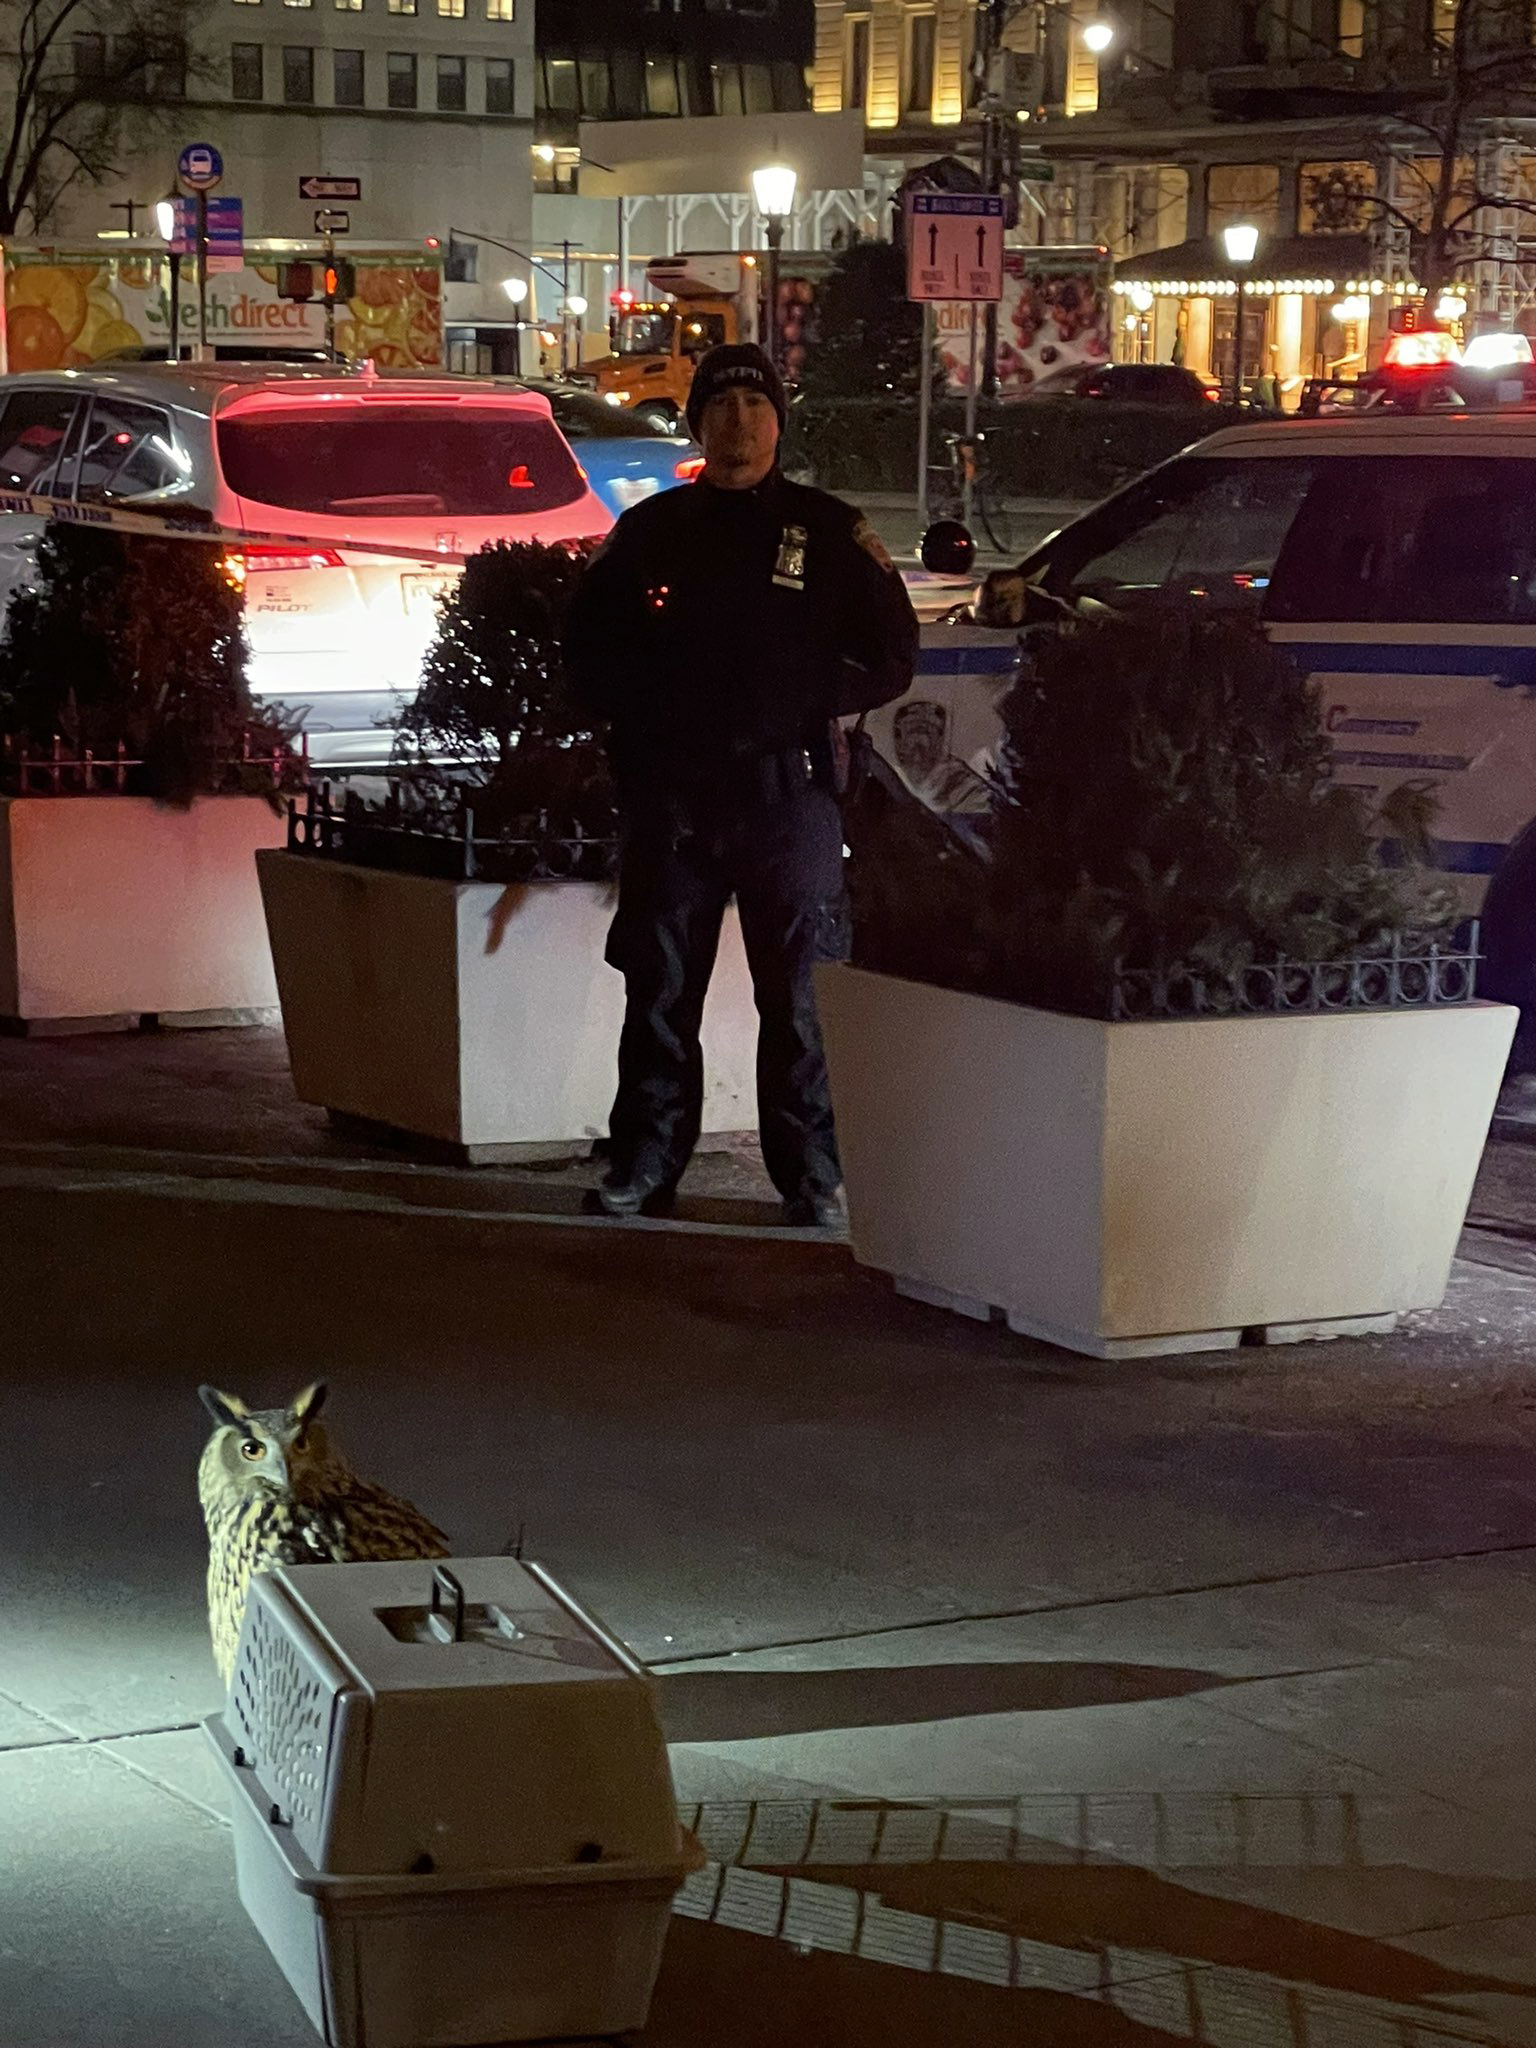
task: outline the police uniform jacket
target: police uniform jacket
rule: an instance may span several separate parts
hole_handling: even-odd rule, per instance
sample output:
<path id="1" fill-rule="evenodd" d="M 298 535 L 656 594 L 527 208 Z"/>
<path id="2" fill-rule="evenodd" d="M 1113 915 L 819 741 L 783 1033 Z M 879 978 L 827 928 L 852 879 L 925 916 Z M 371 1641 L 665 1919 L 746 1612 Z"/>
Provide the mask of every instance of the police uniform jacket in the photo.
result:
<path id="1" fill-rule="evenodd" d="M 566 664 L 584 709 L 610 721 L 610 749 L 622 798 L 721 790 L 756 761 L 796 749 L 824 747 L 830 719 L 883 706 L 909 689 L 914 669 L 919 629 L 903 583 L 868 523 L 856 510 L 828 493 L 787 481 L 776 471 L 754 490 L 722 490 L 703 481 L 656 495 L 623 514 L 579 585 L 566 631 Z"/>

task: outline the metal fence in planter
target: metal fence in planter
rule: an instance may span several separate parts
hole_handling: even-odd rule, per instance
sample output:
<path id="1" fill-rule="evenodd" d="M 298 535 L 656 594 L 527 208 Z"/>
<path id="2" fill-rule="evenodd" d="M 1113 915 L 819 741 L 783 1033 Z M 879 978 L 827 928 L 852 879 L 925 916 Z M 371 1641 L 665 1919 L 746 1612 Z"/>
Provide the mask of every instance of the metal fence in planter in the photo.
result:
<path id="1" fill-rule="evenodd" d="M 1117 1021 L 1443 1007 L 1474 1000 L 1480 925 L 1473 919 L 1454 933 L 1452 944 L 1405 948 L 1395 940 L 1389 952 L 1329 961 L 1280 960 L 1249 965 L 1229 975 L 1183 965 L 1147 969 L 1119 968 L 1112 987 L 1110 1016 Z"/>
<path id="2" fill-rule="evenodd" d="M 515 830 L 490 833 L 478 830 L 475 809 L 467 804 L 451 813 L 409 811 L 393 797 L 383 809 L 367 807 L 355 800 L 335 805 L 329 783 L 289 802 L 287 843 L 291 851 L 445 880 L 479 880 L 508 884 L 548 881 L 606 881 L 617 873 L 618 837 L 586 834 L 576 825 L 563 828 L 541 813 L 521 821 Z"/>
<path id="3" fill-rule="evenodd" d="M 54 735 L 48 749 L 39 752 L 10 736 L 0 739 L 0 790 L 13 795 L 125 794 L 130 772 L 146 765 L 144 757 L 130 754 L 122 740 L 110 752 L 98 753 L 89 748 L 67 753 L 61 735 Z M 229 758 L 228 767 L 266 770 L 279 787 L 297 759 L 298 770 L 306 779 L 309 771 L 307 734 L 300 732 L 289 746 L 265 743 L 254 747 L 249 732 L 242 736 L 240 751 Z"/>

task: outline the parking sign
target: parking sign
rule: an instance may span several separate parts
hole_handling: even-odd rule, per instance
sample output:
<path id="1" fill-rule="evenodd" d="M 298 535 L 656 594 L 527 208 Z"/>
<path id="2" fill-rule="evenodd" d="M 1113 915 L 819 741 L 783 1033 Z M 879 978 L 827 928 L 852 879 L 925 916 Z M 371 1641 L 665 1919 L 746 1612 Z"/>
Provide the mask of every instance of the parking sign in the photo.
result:
<path id="1" fill-rule="evenodd" d="M 1003 296 L 1003 198 L 997 194 L 916 192 L 908 195 L 906 213 L 908 260 L 908 298 L 918 302 L 997 301 Z"/>

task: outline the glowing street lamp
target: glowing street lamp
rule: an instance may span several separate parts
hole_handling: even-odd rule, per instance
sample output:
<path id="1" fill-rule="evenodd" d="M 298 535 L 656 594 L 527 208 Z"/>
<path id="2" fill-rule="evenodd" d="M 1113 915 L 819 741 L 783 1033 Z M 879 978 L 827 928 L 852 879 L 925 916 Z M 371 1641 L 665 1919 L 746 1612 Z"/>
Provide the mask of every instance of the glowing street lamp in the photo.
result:
<path id="1" fill-rule="evenodd" d="M 767 341 L 769 357 L 778 362 L 778 310 L 779 258 L 786 224 L 793 210 L 797 184 L 797 172 L 791 167 L 780 164 L 760 167 L 751 174 L 753 198 L 758 212 L 763 216 L 769 253 L 765 286 L 767 305 Z"/>
<path id="2" fill-rule="evenodd" d="M 1227 260 L 1235 272 L 1235 296 L 1232 388 L 1231 402 L 1236 406 L 1241 403 L 1243 324 L 1247 268 L 1254 260 L 1259 240 L 1259 229 L 1251 223 L 1231 223 L 1222 230 L 1222 243 Z"/>
<path id="3" fill-rule="evenodd" d="M 181 253 L 174 245 L 179 221 L 174 190 L 155 203 L 154 216 L 158 233 L 166 244 L 169 282 L 167 294 L 168 359 L 173 362 L 180 361 L 180 283 Z"/>
<path id="4" fill-rule="evenodd" d="M 1082 26 L 1081 35 L 1084 46 L 1095 56 L 1101 55 L 1109 49 L 1115 39 L 1115 28 L 1113 22 L 1105 15 L 1099 14 Z"/>

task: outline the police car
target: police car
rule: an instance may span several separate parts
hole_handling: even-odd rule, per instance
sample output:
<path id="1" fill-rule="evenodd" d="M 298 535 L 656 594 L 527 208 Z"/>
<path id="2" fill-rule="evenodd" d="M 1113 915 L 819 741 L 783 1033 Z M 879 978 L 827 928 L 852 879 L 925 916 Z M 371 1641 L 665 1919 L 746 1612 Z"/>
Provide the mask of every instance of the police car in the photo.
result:
<path id="1" fill-rule="evenodd" d="M 1218 432 L 1137 480 L 1050 537 L 1016 567 L 986 579 L 973 625 L 924 629 L 923 674 L 878 737 L 920 795 L 940 749 L 950 762 L 983 763 L 998 734 L 996 706 L 1010 670 L 1015 630 L 1102 606 L 1123 615 L 1168 599 L 1252 615 L 1319 685 L 1336 778 L 1376 799 L 1409 779 L 1431 785 L 1438 799 L 1435 859 L 1472 912 L 1521 835 L 1536 819 L 1536 409 L 1470 410 L 1375 410 L 1306 419 L 1268 419 Z M 1484 985 L 1510 987 L 1509 963 L 1490 958 Z M 917 699 L 929 707 L 925 720 L 901 717 Z M 1536 868 L 1536 829 L 1520 860 Z M 1500 940 L 1491 925 L 1484 937 L 1492 956 Z"/>

